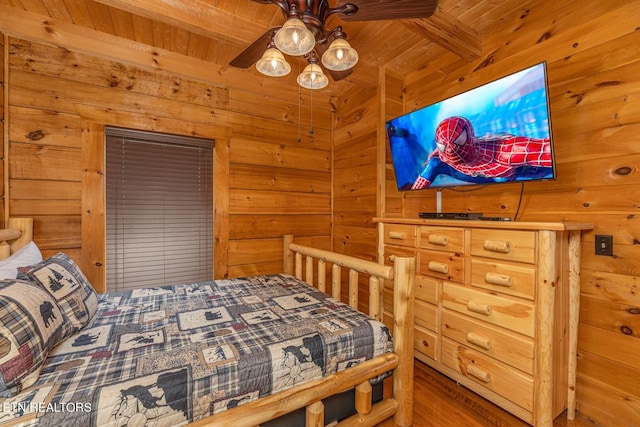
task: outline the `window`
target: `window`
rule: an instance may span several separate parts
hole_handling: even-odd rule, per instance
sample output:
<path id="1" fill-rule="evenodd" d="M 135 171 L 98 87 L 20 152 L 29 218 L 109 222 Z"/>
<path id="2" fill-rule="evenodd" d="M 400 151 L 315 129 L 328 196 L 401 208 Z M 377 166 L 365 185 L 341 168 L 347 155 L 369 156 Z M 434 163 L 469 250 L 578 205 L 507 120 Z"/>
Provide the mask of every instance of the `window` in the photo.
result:
<path id="1" fill-rule="evenodd" d="M 213 279 L 213 153 L 214 141 L 201 139 L 107 127 L 105 131 L 106 149 L 106 283 L 108 292 L 135 288 L 192 282 Z"/>

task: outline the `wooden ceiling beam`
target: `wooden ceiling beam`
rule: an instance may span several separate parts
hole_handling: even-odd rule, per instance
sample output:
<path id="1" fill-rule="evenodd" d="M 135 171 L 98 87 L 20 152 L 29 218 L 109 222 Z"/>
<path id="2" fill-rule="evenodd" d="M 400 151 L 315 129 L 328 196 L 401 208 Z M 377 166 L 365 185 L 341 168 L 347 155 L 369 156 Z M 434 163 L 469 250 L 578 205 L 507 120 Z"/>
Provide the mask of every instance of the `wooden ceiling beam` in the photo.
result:
<path id="1" fill-rule="evenodd" d="M 224 86 L 244 88 L 258 92 L 265 91 L 263 80 L 247 78 L 247 71 L 218 65 L 214 63 L 176 53 L 80 26 L 59 21 L 47 16 L 31 13 L 5 5 L 0 5 L 0 31 L 6 35 L 28 41 L 66 49 L 70 51 L 145 69 L 160 70 L 182 77 L 202 82 Z M 272 78 L 269 83 L 273 91 L 286 93 L 291 89 L 291 85 Z"/>
<path id="2" fill-rule="evenodd" d="M 469 62 L 479 59 L 482 54 L 482 40 L 480 34 L 472 28 L 463 23 L 453 16 L 444 12 L 438 7 L 435 12 L 431 17 L 427 18 L 408 20 L 402 20 L 401 23 L 408 29 L 414 32 L 459 56 Z"/>
<path id="3" fill-rule="evenodd" d="M 237 43 L 251 43 L 259 37 L 267 30 L 267 26 L 262 26 L 249 19 L 242 18 L 201 0 L 93 0 L 99 3 L 180 28 L 186 29 L 196 34 L 215 39 Z"/>

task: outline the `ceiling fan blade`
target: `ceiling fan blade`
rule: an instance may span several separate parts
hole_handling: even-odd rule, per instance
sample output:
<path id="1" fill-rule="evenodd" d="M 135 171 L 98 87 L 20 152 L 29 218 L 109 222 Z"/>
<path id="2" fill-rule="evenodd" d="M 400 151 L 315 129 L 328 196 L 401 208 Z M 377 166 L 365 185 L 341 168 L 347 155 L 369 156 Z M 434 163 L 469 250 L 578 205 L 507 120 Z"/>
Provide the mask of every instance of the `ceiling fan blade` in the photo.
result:
<path id="1" fill-rule="evenodd" d="M 338 81 L 347 77 L 353 73 L 353 69 L 349 69 L 342 71 L 335 71 L 329 70 L 325 68 L 326 72 L 331 75 L 331 76 L 334 81 Z M 325 43 L 317 43 L 315 46 L 315 53 L 318 58 L 322 58 L 324 53 L 328 48 L 326 40 Z"/>
<path id="2" fill-rule="evenodd" d="M 274 33 L 281 27 L 279 26 L 268 29 L 262 36 L 257 39 L 230 62 L 231 66 L 239 68 L 249 68 L 261 58 L 267 47 Z"/>
<path id="3" fill-rule="evenodd" d="M 352 3 L 358 5 L 358 11 L 354 14 L 350 16 L 340 14 L 341 19 L 348 21 L 364 21 L 427 18 L 434 14 L 439 0 L 338 0 L 336 6 L 337 9 L 347 3 Z"/>

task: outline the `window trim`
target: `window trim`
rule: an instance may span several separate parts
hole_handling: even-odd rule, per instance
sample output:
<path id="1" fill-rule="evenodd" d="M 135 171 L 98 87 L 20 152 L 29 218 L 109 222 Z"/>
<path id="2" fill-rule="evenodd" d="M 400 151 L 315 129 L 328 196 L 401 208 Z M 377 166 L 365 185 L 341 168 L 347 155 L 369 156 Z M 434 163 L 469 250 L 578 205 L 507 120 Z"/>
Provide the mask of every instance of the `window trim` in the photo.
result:
<path id="1" fill-rule="evenodd" d="M 224 278 L 228 277 L 229 237 L 229 169 L 230 131 L 228 127 L 209 125 L 200 125 L 197 132 L 192 129 L 186 130 L 172 121 L 158 120 L 141 120 L 141 116 L 133 114 L 118 115 L 116 124 L 113 115 L 108 112 L 102 112 L 96 115 L 83 115 L 82 128 L 82 169 L 81 232 L 80 265 L 83 271 L 98 293 L 106 293 L 106 229 L 105 206 L 105 181 L 104 177 L 105 163 L 105 126 L 109 125 L 118 127 L 143 128 L 154 131 L 200 137 L 215 140 L 213 177 L 214 181 L 214 223 L 213 227 L 214 261 L 214 279 Z"/>
<path id="2" fill-rule="evenodd" d="M 141 287 L 181 283 L 181 280 L 192 281 L 212 280 L 214 264 L 213 243 L 213 177 L 215 140 L 209 139 L 105 126 L 105 159 L 108 163 L 105 169 L 106 208 L 106 283 L 108 291 L 122 291 Z M 183 250 L 161 243 L 166 239 L 179 245 Z M 130 218 L 141 222 L 139 229 L 123 218 Z M 173 194 L 185 202 L 176 204 L 172 195 L 166 198 L 165 194 Z M 153 188 L 151 192 L 138 185 L 145 182 Z M 154 221 L 160 228 L 146 226 L 148 220 Z M 167 234 L 161 224 L 166 222 L 170 227 Z M 131 239 L 125 236 L 132 232 L 138 237 Z M 201 172 L 206 173 L 206 182 L 201 181 Z M 154 166 L 156 161 L 165 166 L 159 168 Z M 202 197 L 207 198 L 207 205 L 202 205 Z M 181 187 L 181 183 L 189 182 L 188 187 Z M 203 249 L 206 255 L 205 261 L 201 258 Z M 176 235 L 176 227 L 181 228 L 181 232 Z M 184 205 L 193 208 L 185 211 Z"/>

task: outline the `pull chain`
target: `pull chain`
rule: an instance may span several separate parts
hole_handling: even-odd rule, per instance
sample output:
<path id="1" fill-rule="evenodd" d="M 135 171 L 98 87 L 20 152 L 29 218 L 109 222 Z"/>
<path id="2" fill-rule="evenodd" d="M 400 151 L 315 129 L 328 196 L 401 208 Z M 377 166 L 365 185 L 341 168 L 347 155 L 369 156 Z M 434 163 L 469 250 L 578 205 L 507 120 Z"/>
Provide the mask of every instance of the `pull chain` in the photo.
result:
<path id="1" fill-rule="evenodd" d="M 301 87 L 302 86 L 298 85 L 298 137 L 297 142 L 301 142 Z M 300 63 L 298 60 L 298 76 L 300 73 Z"/>
<path id="2" fill-rule="evenodd" d="M 313 90 L 311 90 L 310 93 L 310 115 L 311 113 L 310 122 L 310 126 L 309 135 L 312 136 L 314 135 L 313 122 Z"/>

